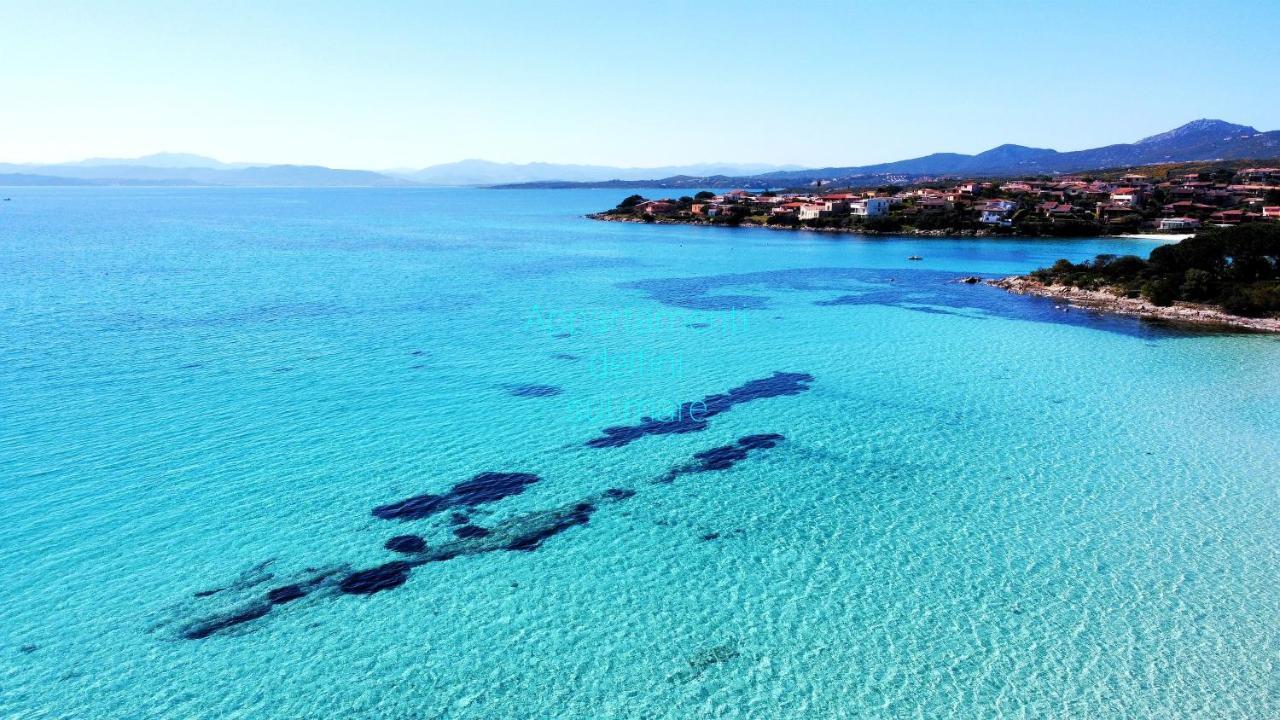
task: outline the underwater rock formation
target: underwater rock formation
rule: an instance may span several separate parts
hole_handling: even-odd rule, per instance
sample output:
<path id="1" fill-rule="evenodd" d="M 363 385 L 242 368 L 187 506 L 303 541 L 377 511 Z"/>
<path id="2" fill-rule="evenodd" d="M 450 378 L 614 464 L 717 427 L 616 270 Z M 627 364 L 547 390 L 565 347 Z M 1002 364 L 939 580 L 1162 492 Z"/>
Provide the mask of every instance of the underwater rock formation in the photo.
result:
<path id="1" fill-rule="evenodd" d="M 198 619 L 183 626 L 179 632 L 181 637 L 188 639 L 203 639 L 213 634 L 262 617 L 268 614 L 274 606 L 292 602 L 327 589 L 347 570 L 346 566 L 336 566 L 323 570 L 308 570 L 307 575 L 302 581 L 272 589 L 262 595 L 237 604 L 222 612 Z"/>
<path id="2" fill-rule="evenodd" d="M 781 434 L 756 434 L 742 437 L 733 444 L 713 448 L 695 453 L 691 462 L 673 468 L 654 482 L 669 483 L 682 475 L 729 469 L 749 456 L 751 451 L 772 448 L 785 439 Z"/>
<path id="3" fill-rule="evenodd" d="M 390 538 L 384 544 L 385 549 L 400 553 L 415 553 L 424 551 L 427 547 L 424 539 L 417 535 L 401 535 Z"/>
<path id="4" fill-rule="evenodd" d="M 263 592 L 252 589 L 275 576 L 266 569 L 274 561 L 267 561 L 247 570 L 230 586 L 198 592 L 202 608 L 210 601 L 223 607 L 181 625 L 177 634 L 184 639 L 203 639 L 267 616 L 277 607 L 298 605 L 345 595 L 373 595 L 405 585 L 414 569 L 427 564 L 498 551 L 531 552 L 541 547 L 546 541 L 574 527 L 586 525 L 602 506 L 628 501 L 638 493 L 630 487 L 613 487 L 555 508 L 529 512 L 509 518 L 487 528 L 472 524 L 467 514 L 454 511 L 449 520 L 456 538 L 431 547 L 418 535 L 400 535 L 386 541 L 385 548 L 402 554 L 400 558 L 374 567 L 352 571 L 348 564 L 329 566 L 324 569 L 306 568 L 298 579 Z M 422 495 L 374 509 L 374 516 L 389 519 L 417 519 L 453 507 L 469 508 L 520 493 L 540 479 L 533 474 L 488 472 L 456 485 L 444 495 Z M 776 447 L 785 437 L 771 433 L 742 436 L 734 444 L 710 448 L 694 454 L 690 461 L 674 467 L 655 482 L 668 483 L 683 475 L 725 470 L 748 458 L 752 453 Z M 812 377 L 803 373 L 775 373 L 772 377 L 754 380 L 727 393 L 704 397 L 709 414 L 719 414 L 739 403 L 763 397 L 795 394 L 807 389 Z M 689 662 L 693 673 L 699 673 L 704 666 L 736 657 L 736 652 L 714 647 L 706 659 Z M 607 430 L 600 447 L 631 442 L 616 428 Z M 638 426 L 639 435 L 662 433 L 647 425 Z M 719 533 L 708 533 L 703 540 L 714 540 Z"/>
<path id="5" fill-rule="evenodd" d="M 373 568 L 352 573 L 341 580 L 338 588 L 345 594 L 373 594 L 388 589 L 398 587 L 406 582 L 410 571 L 412 567 L 409 562 L 401 560 L 387 563 Z"/>
<path id="6" fill-rule="evenodd" d="M 642 418 L 640 424 L 629 426 L 617 426 L 605 428 L 602 436 L 587 441 L 586 445 L 593 448 L 620 447 L 649 435 L 679 434 L 700 431 L 706 428 L 708 419 L 731 409 L 736 405 L 760 399 L 797 395 L 807 390 L 814 378 L 807 373 L 785 372 L 775 371 L 772 376 L 753 380 L 723 393 L 705 396 L 701 401 L 682 403 L 676 417 L 667 419 Z"/>
<path id="7" fill-rule="evenodd" d="M 371 568 L 350 572 L 343 566 L 318 573 L 296 583 L 280 587 L 214 614 L 198 619 L 183 626 L 179 634 L 185 639 L 204 639 L 216 633 L 265 616 L 276 606 L 304 598 L 314 599 L 339 595 L 371 595 L 403 585 L 414 568 L 430 563 L 496 551 L 534 551 L 547 540 L 575 526 L 587 524 L 601 503 L 613 503 L 629 498 L 607 493 L 601 493 L 549 510 L 529 512 L 498 523 L 484 534 L 461 538 L 415 553 L 406 553 L 403 558 Z"/>
<path id="8" fill-rule="evenodd" d="M 669 680 L 673 682 L 688 682 L 698 678 L 710 667 L 737 659 L 741 654 L 736 643 L 726 643 L 699 651 L 686 660 L 689 669 L 680 671 L 672 675 Z"/>
<path id="9" fill-rule="evenodd" d="M 241 572 L 233 582 L 224 587 L 212 588 L 194 592 L 193 597 L 202 598 L 225 592 L 237 592 L 269 581 L 275 576 L 267 570 L 276 560 L 272 558 L 261 562 Z"/>
<path id="10" fill-rule="evenodd" d="M 416 520 L 455 507 L 471 507 L 499 500 L 509 496 L 521 494 L 528 486 L 541 480 L 538 476 L 530 473 L 484 472 L 453 486 L 446 494 L 423 494 L 394 503 L 377 507 L 371 511 L 374 516 L 383 519 Z"/>

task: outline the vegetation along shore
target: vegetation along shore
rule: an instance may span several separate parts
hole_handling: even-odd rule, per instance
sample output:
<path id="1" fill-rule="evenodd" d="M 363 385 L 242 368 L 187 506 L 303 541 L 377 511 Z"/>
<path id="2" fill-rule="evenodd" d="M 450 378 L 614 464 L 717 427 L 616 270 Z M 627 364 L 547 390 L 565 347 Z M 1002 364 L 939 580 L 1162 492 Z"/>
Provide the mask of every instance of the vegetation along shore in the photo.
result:
<path id="1" fill-rule="evenodd" d="M 1179 243 L 1157 247 L 1146 260 L 1133 256 L 1101 255 L 1090 261 L 1075 264 L 1065 259 L 1026 275 L 988 281 L 993 285 L 1015 293 L 1053 298 L 1071 305 L 1103 311 L 1175 322 L 1227 327 L 1256 332 L 1280 332 L 1280 224 L 1252 223 L 1233 227 L 1207 229 Z"/>

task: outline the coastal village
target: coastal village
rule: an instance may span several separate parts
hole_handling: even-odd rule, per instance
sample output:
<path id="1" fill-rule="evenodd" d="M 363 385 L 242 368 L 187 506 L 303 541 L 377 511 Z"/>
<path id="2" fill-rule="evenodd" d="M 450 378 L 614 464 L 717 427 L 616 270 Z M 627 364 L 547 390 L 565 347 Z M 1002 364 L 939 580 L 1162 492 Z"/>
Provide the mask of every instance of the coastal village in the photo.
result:
<path id="1" fill-rule="evenodd" d="M 1015 180 L 931 180 L 904 186 L 891 185 L 867 190 L 824 191 L 819 187 L 793 192 L 733 190 L 719 194 L 705 190 L 692 197 L 648 199 L 634 194 L 613 210 L 593 215 L 596 219 L 724 225 L 746 225 L 853 232 L 915 232 L 923 234 L 969 234 L 1070 235 L 1145 232 L 1191 233 L 1202 227 L 1237 225 L 1250 222 L 1280 222 L 1280 167 L 1252 167 L 1204 172 L 1170 173 L 1161 179 L 1154 174 L 1131 173 L 1109 180 L 1087 175 Z"/>

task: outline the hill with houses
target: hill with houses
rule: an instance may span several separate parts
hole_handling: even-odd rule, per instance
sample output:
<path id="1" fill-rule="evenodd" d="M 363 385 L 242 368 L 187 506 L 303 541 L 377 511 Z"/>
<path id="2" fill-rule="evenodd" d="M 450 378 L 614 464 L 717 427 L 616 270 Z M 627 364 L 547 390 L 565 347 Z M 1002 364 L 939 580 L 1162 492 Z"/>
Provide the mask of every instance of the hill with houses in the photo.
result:
<path id="1" fill-rule="evenodd" d="M 969 179 L 956 182 L 935 181 L 871 189 L 809 190 L 788 192 L 735 190 L 719 194 L 709 191 L 674 198 L 650 199 L 633 194 L 614 208 L 591 216 L 605 220 L 787 228 L 869 233 L 908 232 L 935 234 L 1008 234 L 1070 236 L 1151 231 L 1186 232 L 1204 227 L 1280 221 L 1280 167 L 1220 163 L 1161 166 L 1162 171 L 1104 171 L 1052 178 L 1035 176 L 1018 179 Z"/>

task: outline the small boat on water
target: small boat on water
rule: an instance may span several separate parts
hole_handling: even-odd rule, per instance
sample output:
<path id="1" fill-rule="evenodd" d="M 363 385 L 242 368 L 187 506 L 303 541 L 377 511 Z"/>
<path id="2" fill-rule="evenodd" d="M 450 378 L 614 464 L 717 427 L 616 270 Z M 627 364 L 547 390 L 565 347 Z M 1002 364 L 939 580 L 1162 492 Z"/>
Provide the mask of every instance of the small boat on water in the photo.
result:
<path id="1" fill-rule="evenodd" d="M 913 261 L 918 261 L 923 260 L 923 257 L 914 255 L 907 257 L 908 260 Z"/>

